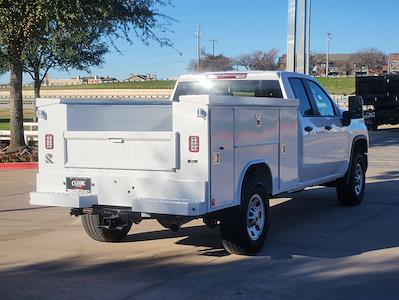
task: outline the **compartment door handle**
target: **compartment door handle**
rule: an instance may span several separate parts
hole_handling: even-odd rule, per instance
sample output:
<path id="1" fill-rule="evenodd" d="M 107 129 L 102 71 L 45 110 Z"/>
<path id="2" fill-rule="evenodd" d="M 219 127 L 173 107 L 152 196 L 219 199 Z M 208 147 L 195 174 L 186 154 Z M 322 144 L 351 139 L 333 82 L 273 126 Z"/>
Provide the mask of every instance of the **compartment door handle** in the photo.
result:
<path id="1" fill-rule="evenodd" d="M 124 143 L 124 139 L 122 138 L 109 138 L 109 142 L 110 141 L 113 143 Z"/>

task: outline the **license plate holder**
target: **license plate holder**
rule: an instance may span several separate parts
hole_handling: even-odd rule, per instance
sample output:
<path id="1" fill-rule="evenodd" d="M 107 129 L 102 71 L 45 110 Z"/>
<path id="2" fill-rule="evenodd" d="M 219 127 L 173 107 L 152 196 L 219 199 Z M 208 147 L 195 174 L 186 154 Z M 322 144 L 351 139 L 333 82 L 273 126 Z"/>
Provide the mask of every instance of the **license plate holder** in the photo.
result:
<path id="1" fill-rule="evenodd" d="M 91 183 L 91 178 L 73 177 L 67 177 L 66 180 L 66 190 L 69 191 L 80 191 L 90 193 L 92 184 Z"/>

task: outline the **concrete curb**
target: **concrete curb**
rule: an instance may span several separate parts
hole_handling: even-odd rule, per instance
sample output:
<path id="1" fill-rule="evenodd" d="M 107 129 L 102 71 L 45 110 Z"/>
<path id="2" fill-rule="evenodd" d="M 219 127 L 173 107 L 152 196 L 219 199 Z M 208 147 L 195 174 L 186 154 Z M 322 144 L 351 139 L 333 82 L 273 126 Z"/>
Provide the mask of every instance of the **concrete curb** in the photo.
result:
<path id="1" fill-rule="evenodd" d="M 14 163 L 0 163 L 0 170 L 13 170 L 30 169 L 38 169 L 38 162 L 16 162 Z"/>

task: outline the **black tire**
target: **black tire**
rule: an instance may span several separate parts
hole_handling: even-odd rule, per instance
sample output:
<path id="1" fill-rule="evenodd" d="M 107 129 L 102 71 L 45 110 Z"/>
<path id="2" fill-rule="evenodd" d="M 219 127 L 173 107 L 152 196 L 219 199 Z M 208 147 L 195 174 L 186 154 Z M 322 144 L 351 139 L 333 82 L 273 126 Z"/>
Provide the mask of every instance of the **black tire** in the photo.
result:
<path id="1" fill-rule="evenodd" d="M 269 213 L 269 203 L 268 194 L 263 185 L 262 182 L 256 179 L 252 179 L 246 183 L 241 196 L 241 206 L 233 209 L 229 211 L 222 217 L 220 227 L 222 243 L 225 249 L 231 254 L 244 255 L 255 255 L 263 246 L 267 238 L 267 234 L 269 227 L 270 220 Z M 252 232 L 248 227 L 250 215 L 253 217 L 253 224 L 257 224 L 259 218 L 264 217 L 263 222 L 263 227 L 255 225 L 251 227 L 257 234 L 251 234 Z M 253 209 L 258 209 L 255 217 Z"/>
<path id="2" fill-rule="evenodd" d="M 181 225 L 176 222 L 171 222 L 167 220 L 159 219 L 157 219 L 158 223 L 165 228 L 169 229 L 174 232 L 178 232 L 180 229 Z"/>
<path id="3" fill-rule="evenodd" d="M 365 159 L 363 154 L 356 153 L 353 158 L 349 175 L 349 179 L 347 183 L 338 185 L 337 188 L 337 195 L 339 200 L 342 205 L 348 206 L 352 206 L 359 205 L 363 199 L 366 184 L 365 180 L 366 176 L 366 166 Z"/>
<path id="4" fill-rule="evenodd" d="M 82 216 L 82 221 L 83 227 L 86 232 L 88 236 L 97 241 L 106 242 L 119 242 L 125 239 L 133 224 L 130 222 L 125 226 L 121 229 L 105 229 L 100 227 L 101 223 L 102 225 L 101 215 L 90 214 L 86 214 Z"/>
<path id="5" fill-rule="evenodd" d="M 374 124 L 370 124 L 372 125 L 370 126 L 372 131 L 378 131 L 378 127 L 379 125 L 375 123 L 372 123 Z"/>

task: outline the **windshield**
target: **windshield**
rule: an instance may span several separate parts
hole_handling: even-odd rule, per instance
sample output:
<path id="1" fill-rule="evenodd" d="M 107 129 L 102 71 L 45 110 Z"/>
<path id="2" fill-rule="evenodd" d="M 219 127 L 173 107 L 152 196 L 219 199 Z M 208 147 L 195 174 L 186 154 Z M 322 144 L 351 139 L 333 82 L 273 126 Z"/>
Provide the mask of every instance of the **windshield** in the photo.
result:
<path id="1" fill-rule="evenodd" d="M 221 95 L 234 96 L 257 97 L 262 97 L 283 98 L 282 92 L 278 80 L 206 80 L 202 81 L 180 82 L 177 87 L 173 100 L 178 101 L 180 96 L 189 95 Z"/>

